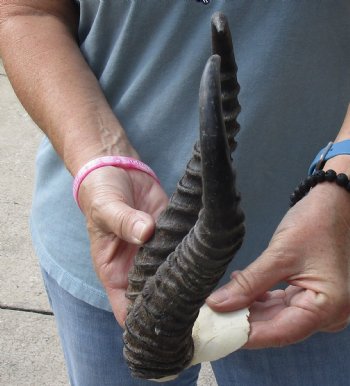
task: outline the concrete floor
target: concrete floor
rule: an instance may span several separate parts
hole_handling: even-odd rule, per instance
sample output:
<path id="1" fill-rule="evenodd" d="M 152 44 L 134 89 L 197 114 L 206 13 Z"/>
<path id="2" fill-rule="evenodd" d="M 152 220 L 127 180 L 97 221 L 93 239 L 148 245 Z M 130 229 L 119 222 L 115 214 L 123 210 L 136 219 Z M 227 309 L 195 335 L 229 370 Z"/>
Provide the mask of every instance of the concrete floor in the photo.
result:
<path id="1" fill-rule="evenodd" d="M 28 226 L 28 219 L 33 185 L 35 152 L 42 135 L 18 101 L 10 85 L 0 59 L 0 130 L 1 134 L 0 149 L 0 297 L 0 386 L 15 386 L 29 385 L 38 386 L 51 386 L 68 385 L 63 359 L 56 333 L 53 316 L 44 314 L 50 310 L 41 281 L 37 260 L 32 250 Z M 205 364 L 200 375 L 199 386 L 217 386 L 216 382 L 209 364 Z"/>

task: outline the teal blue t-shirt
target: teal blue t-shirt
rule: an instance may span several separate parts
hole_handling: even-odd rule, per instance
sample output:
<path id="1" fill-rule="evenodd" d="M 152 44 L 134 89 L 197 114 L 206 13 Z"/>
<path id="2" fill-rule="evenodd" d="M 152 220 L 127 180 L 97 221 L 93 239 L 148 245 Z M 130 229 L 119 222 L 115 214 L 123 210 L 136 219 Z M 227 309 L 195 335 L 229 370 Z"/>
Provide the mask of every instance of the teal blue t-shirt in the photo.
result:
<path id="1" fill-rule="evenodd" d="M 263 251 L 282 217 L 288 208 L 288 198 L 297 183 L 306 176 L 308 167 L 315 154 L 329 141 L 334 139 L 339 129 L 350 98 L 350 5 L 349 1 L 317 0 L 299 1 L 265 0 L 213 0 L 208 4 L 194 0 L 80 0 L 79 43 L 83 54 L 100 83 L 109 102 L 143 161 L 153 168 L 168 194 L 173 191 L 191 154 L 192 147 L 198 136 L 198 91 L 201 74 L 210 52 L 210 17 L 216 11 L 223 11 L 229 19 L 238 67 L 238 78 L 241 88 L 239 98 L 242 109 L 239 119 L 241 127 L 234 159 L 246 220 L 247 233 L 244 244 L 231 266 L 230 270 L 243 268 Z M 76 297 L 102 309 L 111 310 L 107 297 L 93 270 L 84 218 L 72 198 L 72 178 L 55 152 L 48 139 L 44 139 L 37 156 L 37 173 L 31 220 L 33 241 L 42 266 L 62 287 Z"/>

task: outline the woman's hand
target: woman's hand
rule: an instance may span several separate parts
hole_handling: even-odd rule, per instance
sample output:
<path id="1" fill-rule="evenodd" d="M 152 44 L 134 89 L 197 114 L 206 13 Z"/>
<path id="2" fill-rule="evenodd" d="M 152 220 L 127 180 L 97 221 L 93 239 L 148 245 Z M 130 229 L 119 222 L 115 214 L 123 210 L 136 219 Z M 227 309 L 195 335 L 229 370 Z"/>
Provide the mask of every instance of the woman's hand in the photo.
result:
<path id="1" fill-rule="evenodd" d="M 158 183 L 146 173 L 136 170 L 125 170 L 113 167 L 104 167 L 94 171 L 86 177 L 80 188 L 79 195 L 79 202 L 86 217 L 91 246 L 91 252 L 95 269 L 106 291 L 114 313 L 119 324 L 123 326 L 126 316 L 127 301 L 125 294 L 128 283 L 128 272 L 133 263 L 133 259 L 140 245 L 147 241 L 154 231 L 155 220 L 166 205 L 168 200 L 166 194 Z"/>
<path id="2" fill-rule="evenodd" d="M 290 209 L 278 227 L 267 249 L 254 262 L 241 272 L 233 272 L 231 281 L 208 298 L 207 302 L 210 307 L 219 312 L 230 311 L 249 306 L 251 312 L 250 316 L 251 330 L 247 348 L 261 348 L 288 345 L 302 340 L 318 331 L 334 332 L 346 328 L 350 312 L 350 195 L 342 188 L 330 183 L 324 183 L 313 188 L 309 194 Z M 286 282 L 290 285 L 284 290 L 267 291 L 280 282 Z"/>

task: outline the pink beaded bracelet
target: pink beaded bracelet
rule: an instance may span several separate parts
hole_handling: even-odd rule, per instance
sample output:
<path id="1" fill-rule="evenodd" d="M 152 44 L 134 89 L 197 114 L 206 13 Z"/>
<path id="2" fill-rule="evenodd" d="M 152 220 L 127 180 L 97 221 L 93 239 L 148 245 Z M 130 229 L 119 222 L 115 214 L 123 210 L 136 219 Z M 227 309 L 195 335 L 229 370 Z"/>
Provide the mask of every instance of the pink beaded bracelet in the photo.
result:
<path id="1" fill-rule="evenodd" d="M 130 157 L 120 156 L 105 156 L 90 161 L 83 166 L 78 172 L 74 179 L 73 186 L 73 196 L 78 206 L 80 207 L 78 199 L 78 195 L 80 186 L 84 179 L 93 171 L 97 169 L 102 167 L 109 166 L 119 167 L 125 169 L 134 169 L 142 171 L 148 174 L 152 177 L 159 183 L 159 180 L 156 175 L 151 168 L 142 162 L 136 159 Z"/>

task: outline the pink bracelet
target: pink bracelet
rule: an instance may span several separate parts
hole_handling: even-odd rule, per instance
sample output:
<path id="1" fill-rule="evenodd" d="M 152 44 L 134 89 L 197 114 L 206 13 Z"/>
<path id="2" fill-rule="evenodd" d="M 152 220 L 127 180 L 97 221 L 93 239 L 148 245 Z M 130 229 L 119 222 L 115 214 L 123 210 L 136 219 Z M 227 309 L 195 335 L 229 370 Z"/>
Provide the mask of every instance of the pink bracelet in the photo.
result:
<path id="1" fill-rule="evenodd" d="M 119 167 L 125 169 L 134 169 L 142 171 L 148 174 L 152 177 L 159 183 L 159 180 L 156 175 L 151 168 L 142 162 L 136 159 L 130 157 L 120 156 L 105 156 L 90 161 L 83 166 L 78 172 L 74 179 L 73 186 L 73 196 L 78 206 L 80 207 L 78 199 L 78 195 L 80 186 L 84 179 L 93 171 L 97 169 L 102 167 L 109 166 Z"/>

